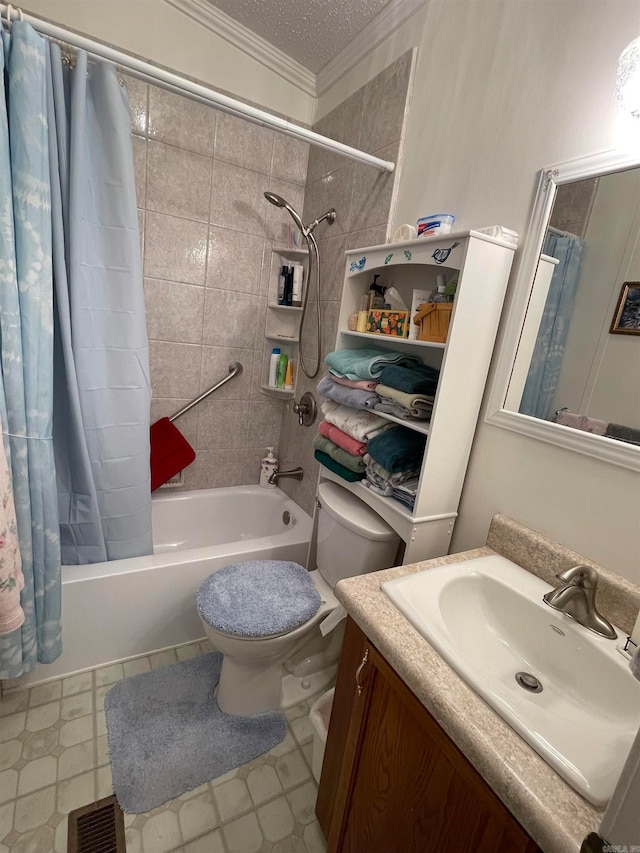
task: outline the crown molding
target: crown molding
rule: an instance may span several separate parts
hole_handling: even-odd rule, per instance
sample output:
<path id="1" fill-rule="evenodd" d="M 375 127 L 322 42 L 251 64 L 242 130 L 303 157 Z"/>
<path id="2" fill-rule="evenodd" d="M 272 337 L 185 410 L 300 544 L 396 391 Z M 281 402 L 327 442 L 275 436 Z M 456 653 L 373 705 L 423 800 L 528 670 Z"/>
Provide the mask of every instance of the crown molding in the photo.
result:
<path id="1" fill-rule="evenodd" d="M 310 96 L 316 98 L 316 75 L 265 40 L 205 0 L 163 0 L 168 4 L 247 54 Z M 401 4 L 404 0 L 394 0 Z"/>
<path id="2" fill-rule="evenodd" d="M 409 18 L 425 6 L 428 0 L 391 0 L 374 19 L 367 24 L 354 39 L 320 70 L 316 76 L 316 96 L 320 95 L 337 81 L 354 66 L 363 59 Z"/>

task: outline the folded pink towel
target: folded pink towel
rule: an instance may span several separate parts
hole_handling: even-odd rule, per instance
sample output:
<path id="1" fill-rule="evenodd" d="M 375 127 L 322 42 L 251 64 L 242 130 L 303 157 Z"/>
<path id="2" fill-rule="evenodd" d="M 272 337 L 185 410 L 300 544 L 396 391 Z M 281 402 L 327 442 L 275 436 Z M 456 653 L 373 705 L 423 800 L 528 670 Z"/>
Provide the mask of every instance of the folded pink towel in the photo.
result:
<path id="1" fill-rule="evenodd" d="M 346 378 L 331 375 L 331 378 L 336 382 L 347 387 L 375 392 L 378 382 L 374 380 L 350 380 Z"/>
<path id="2" fill-rule="evenodd" d="M 348 435 L 335 426 L 323 420 L 319 423 L 318 430 L 320 434 L 334 442 L 335 444 L 353 455 L 362 456 L 366 453 L 367 447 L 366 443 L 357 440 Z"/>
<path id="3" fill-rule="evenodd" d="M 21 558 L 19 548 L 15 510 L 11 480 L 2 438 L 0 434 L 0 635 L 12 633 L 24 623 L 25 616 L 20 604 L 20 592 L 24 586 L 24 579 L 21 568 Z"/>

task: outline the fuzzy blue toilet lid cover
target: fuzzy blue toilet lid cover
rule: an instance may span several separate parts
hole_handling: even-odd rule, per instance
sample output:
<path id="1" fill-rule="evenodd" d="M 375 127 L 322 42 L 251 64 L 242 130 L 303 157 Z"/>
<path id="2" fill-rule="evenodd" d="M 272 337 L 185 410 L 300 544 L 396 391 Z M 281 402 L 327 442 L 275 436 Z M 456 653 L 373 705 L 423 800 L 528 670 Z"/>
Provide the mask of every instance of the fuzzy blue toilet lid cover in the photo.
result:
<path id="1" fill-rule="evenodd" d="M 222 569 L 209 575 L 201 584 L 196 597 L 197 610 L 202 619 L 214 629 L 229 634 L 258 638 L 286 633 L 303 624 L 316 614 L 321 604 L 321 599 L 307 570 L 298 564 L 288 561 L 259 560 L 227 565 Z"/>

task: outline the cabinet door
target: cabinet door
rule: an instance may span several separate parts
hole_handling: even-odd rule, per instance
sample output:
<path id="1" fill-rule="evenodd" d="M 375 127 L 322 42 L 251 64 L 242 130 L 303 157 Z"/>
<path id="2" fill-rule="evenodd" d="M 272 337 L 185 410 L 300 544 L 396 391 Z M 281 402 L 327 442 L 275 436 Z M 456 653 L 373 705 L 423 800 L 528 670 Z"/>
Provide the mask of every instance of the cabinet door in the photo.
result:
<path id="1" fill-rule="evenodd" d="M 332 826 L 335 821 L 341 827 L 341 816 L 344 811 L 351 784 L 350 770 L 354 761 L 368 695 L 366 688 L 368 683 L 368 639 L 348 616 L 341 655 L 322 771 L 316 805 L 316 815 L 326 837 L 330 839 Z M 362 689 L 358 691 L 356 673 Z"/>
<path id="2" fill-rule="evenodd" d="M 458 853 L 494 853 L 499 850 L 514 853 L 532 853 L 538 848 L 456 747 L 375 649 L 368 644 L 367 679 L 360 719 L 356 722 L 357 738 L 349 756 L 348 743 L 343 756 L 343 776 L 349 775 L 348 785 L 343 778 L 339 783 L 328 848 L 331 853 L 434 853 L 449 849 Z M 340 791 L 348 788 L 343 810 L 338 814 Z M 360 631 L 360 651 L 366 640 Z"/>

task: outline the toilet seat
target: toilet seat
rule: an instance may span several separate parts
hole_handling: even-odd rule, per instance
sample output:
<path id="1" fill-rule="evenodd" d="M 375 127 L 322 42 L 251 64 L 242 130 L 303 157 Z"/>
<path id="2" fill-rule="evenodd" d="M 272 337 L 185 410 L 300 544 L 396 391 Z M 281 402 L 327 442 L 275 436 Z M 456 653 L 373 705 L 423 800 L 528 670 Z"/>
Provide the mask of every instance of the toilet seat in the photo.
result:
<path id="1" fill-rule="evenodd" d="M 307 570 L 297 563 L 286 561 L 260 560 L 228 565 L 223 569 L 208 576 L 201 584 L 196 599 L 199 615 L 212 629 L 227 636 L 245 640 L 263 640 L 286 635 L 308 622 L 318 613 L 322 600 Z"/>

